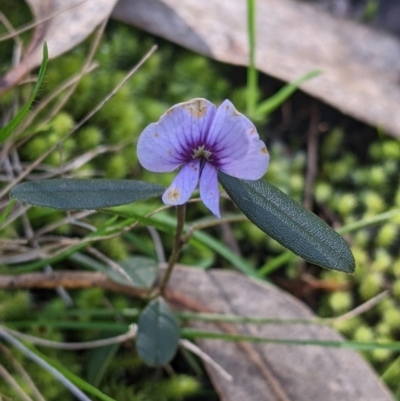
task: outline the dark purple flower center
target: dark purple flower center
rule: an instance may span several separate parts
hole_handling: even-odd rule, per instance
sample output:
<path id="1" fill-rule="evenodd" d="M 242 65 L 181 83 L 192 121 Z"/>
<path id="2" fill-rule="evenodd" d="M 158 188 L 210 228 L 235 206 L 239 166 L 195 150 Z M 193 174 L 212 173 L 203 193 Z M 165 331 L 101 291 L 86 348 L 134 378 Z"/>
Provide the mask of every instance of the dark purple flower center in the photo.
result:
<path id="1" fill-rule="evenodd" d="M 206 145 L 201 145 L 196 148 L 194 148 L 192 149 L 193 153 L 192 155 L 192 159 L 195 159 L 200 157 L 208 161 L 211 161 L 211 158 L 212 152 L 206 148 Z"/>

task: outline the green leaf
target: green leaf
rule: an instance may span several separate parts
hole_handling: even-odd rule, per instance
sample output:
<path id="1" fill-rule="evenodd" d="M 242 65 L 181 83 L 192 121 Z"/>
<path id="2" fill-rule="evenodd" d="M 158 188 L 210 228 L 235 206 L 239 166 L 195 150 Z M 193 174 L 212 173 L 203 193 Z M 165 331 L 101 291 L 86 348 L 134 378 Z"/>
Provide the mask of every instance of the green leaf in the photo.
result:
<path id="1" fill-rule="evenodd" d="M 89 354 L 87 361 L 86 372 L 86 378 L 89 383 L 94 386 L 98 388 L 110 362 L 115 356 L 121 344 L 114 344 L 92 349 Z M 106 333 L 101 333 L 98 339 L 106 338 L 110 336 L 108 332 Z"/>
<path id="2" fill-rule="evenodd" d="M 17 113 L 13 119 L 0 129 L 0 144 L 4 142 L 15 130 L 21 123 L 29 111 L 31 106 L 37 95 L 43 81 L 46 72 L 48 57 L 48 52 L 46 42 L 44 42 L 43 47 L 43 59 L 40 68 L 38 78 L 33 91 L 28 101 L 22 109 Z"/>
<path id="3" fill-rule="evenodd" d="M 212 339 L 217 340 L 232 341 L 236 342 L 241 341 L 246 341 L 254 343 L 265 343 L 285 345 L 312 346 L 317 346 L 333 348 L 350 349 L 354 349 L 360 351 L 371 351 L 377 349 L 383 349 L 393 351 L 400 351 L 400 341 L 379 341 L 371 342 L 357 341 L 310 339 L 289 339 L 275 338 L 238 334 L 234 334 L 225 332 L 205 331 L 189 328 L 182 329 L 182 337 L 190 340 L 201 339 Z"/>
<path id="4" fill-rule="evenodd" d="M 122 273 L 107 266 L 103 266 L 102 272 L 108 276 L 112 280 L 123 285 L 130 285 L 139 288 L 150 288 L 153 284 L 157 277 L 158 271 L 157 262 L 152 259 L 139 256 L 134 256 L 125 260 L 121 260 L 117 262 L 121 268 L 133 281 L 128 281 L 126 276 Z"/>
<path id="5" fill-rule="evenodd" d="M 155 281 L 158 275 L 158 269 L 157 262 L 153 259 L 145 257 L 139 256 L 133 256 L 121 261 L 118 261 L 118 263 L 124 270 L 133 281 L 136 287 L 141 288 L 150 288 Z M 127 284 L 126 279 L 121 276 L 117 271 L 113 270 L 112 272 L 114 276 L 109 274 L 109 277 L 115 281 L 123 284 Z M 114 274 L 116 273 L 118 277 Z"/>
<path id="6" fill-rule="evenodd" d="M 78 252 L 71 256 L 70 259 L 80 264 L 105 274 L 114 281 L 124 285 L 131 285 L 137 288 L 150 288 L 156 279 L 158 274 L 157 262 L 153 259 L 147 257 L 137 256 L 130 257 L 124 260 L 116 262 L 133 281 L 128 281 L 126 276 L 120 272 L 109 267 L 86 255 Z"/>
<path id="7" fill-rule="evenodd" d="M 178 322 L 176 318 L 169 308 L 165 301 L 160 297 L 152 300 L 146 307 L 141 314 L 138 323 L 138 330 L 136 344 L 138 353 L 142 360 L 151 366 L 159 367 L 164 365 L 171 361 L 175 354 L 177 349 L 180 336 L 180 330 Z"/>
<path id="8" fill-rule="evenodd" d="M 1 213 L 0 218 L 0 225 L 1 227 L 10 213 L 15 203 L 15 201 L 13 200 L 11 200 L 6 207 L 3 213 Z"/>
<path id="9" fill-rule="evenodd" d="M 189 241 L 189 244 L 196 246 L 200 243 L 206 246 L 211 250 L 223 257 L 239 270 L 250 276 L 261 278 L 262 277 L 250 262 L 234 253 L 224 244 L 205 232 L 199 231 L 195 231 Z M 174 229 L 176 225 L 176 219 L 164 214 L 160 214 L 150 217 L 145 217 L 139 214 L 128 206 L 124 206 L 117 209 L 112 209 L 112 212 L 124 217 L 134 217 L 143 224 L 153 226 L 159 230 L 170 235 L 174 235 Z"/>
<path id="10" fill-rule="evenodd" d="M 121 205 L 159 196 L 163 193 L 164 189 L 162 186 L 145 182 L 133 180 L 93 179 L 53 179 L 49 180 L 25 182 L 14 187 L 10 194 L 11 198 L 37 206 L 43 206 L 63 210 L 95 209 Z"/>
<path id="11" fill-rule="evenodd" d="M 251 181 L 238 179 L 219 172 L 219 180 L 226 191 L 238 208 L 258 227 L 288 249 L 310 262 L 323 267 L 348 273 L 352 273 L 355 268 L 355 261 L 347 242 L 322 220 L 298 203 L 286 196 L 282 191 L 262 180 Z"/>
<path id="12" fill-rule="evenodd" d="M 32 345 L 27 344 L 27 347 L 39 357 L 55 368 L 69 380 L 82 390 L 94 396 L 101 400 L 106 401 L 117 401 L 102 392 L 97 388 L 84 380 L 78 376 L 66 369 L 64 365 L 57 361 L 48 357 L 39 351 L 35 349 Z"/>
<path id="13" fill-rule="evenodd" d="M 276 109 L 288 98 L 297 90 L 299 86 L 311 79 L 321 74 L 323 72 L 319 70 L 313 70 L 294 81 L 286 85 L 271 97 L 265 100 L 258 105 L 255 112 L 256 116 L 255 115 L 256 119 L 261 119 L 270 114 Z"/>
<path id="14" fill-rule="evenodd" d="M 129 325 L 125 323 L 116 323 L 110 320 L 106 321 L 85 322 L 68 320 L 62 321 L 59 319 L 55 321 L 51 321 L 44 318 L 41 320 L 31 320 L 7 322 L 9 327 L 15 329 L 22 329 L 26 328 L 37 327 L 39 323 L 40 326 L 47 327 L 64 330 L 99 330 L 111 332 L 113 333 L 118 332 L 121 334 L 125 333 L 128 329 Z"/>

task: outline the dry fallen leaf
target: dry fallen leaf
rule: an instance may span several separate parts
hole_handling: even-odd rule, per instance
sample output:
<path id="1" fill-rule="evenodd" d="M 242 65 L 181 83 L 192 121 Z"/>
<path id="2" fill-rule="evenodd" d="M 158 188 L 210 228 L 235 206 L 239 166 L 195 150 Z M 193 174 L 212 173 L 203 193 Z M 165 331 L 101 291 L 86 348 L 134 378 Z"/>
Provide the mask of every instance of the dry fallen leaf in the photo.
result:
<path id="1" fill-rule="evenodd" d="M 237 343 L 218 340 L 202 340 L 197 342 L 202 349 L 229 374 L 233 376 L 233 381 L 229 382 L 210 366 L 206 367 L 211 379 L 222 400 L 227 401 L 259 400 L 282 401 L 308 401 L 312 400 L 335 401 L 393 401 L 392 397 L 368 364 L 357 352 L 347 349 L 338 349 L 315 346 L 303 346 L 268 344 Z M 247 278 L 237 273 L 219 270 L 207 272 L 192 268 L 177 268 L 173 273 L 169 286 L 168 299 L 176 308 L 201 312 L 207 312 L 285 319 L 310 319 L 316 317 L 307 307 L 294 297 L 269 284 Z M 192 326 L 202 330 L 224 331 L 249 335 L 279 339 L 342 340 L 341 336 L 326 326 L 313 324 L 301 325 L 297 324 L 239 325 L 215 324 L 192 322 Z"/>
<path id="2" fill-rule="evenodd" d="M 285 81 L 291 81 L 314 69 L 321 69 L 324 74 L 301 86 L 304 91 L 330 104 L 345 113 L 372 125 L 381 127 L 393 136 L 400 137 L 400 114 L 397 109 L 400 102 L 400 42 L 397 38 L 350 21 L 337 19 L 312 5 L 301 1 L 287 0 L 257 0 L 257 66 L 261 71 Z M 120 0 L 113 12 L 113 17 L 141 28 L 198 52 L 222 61 L 245 66 L 248 60 L 246 22 L 246 0 L 211 0 L 204 2 L 196 0 Z"/>
<path id="3" fill-rule="evenodd" d="M 62 0 L 26 0 L 31 10 L 34 20 L 37 24 L 34 29 L 34 33 L 30 42 L 26 50 L 23 55 L 21 62 L 0 79 L 0 94 L 5 92 L 16 85 L 33 69 L 40 65 L 42 58 L 42 54 L 43 42 L 46 41 L 48 46 L 49 58 L 54 58 L 66 52 L 81 42 L 104 20 L 109 16 L 117 0 L 71 0 L 67 2 Z"/>
<path id="4" fill-rule="evenodd" d="M 311 401 L 395 401 L 365 360 L 357 353 L 349 349 L 325 348 L 318 346 L 304 346 L 269 344 L 239 343 L 217 340 L 200 340 L 199 344 L 205 354 L 211 357 L 233 380 L 229 380 L 213 367 L 206 365 L 210 377 L 222 401 Z M 238 316 L 286 319 L 311 319 L 316 316 L 301 302 L 289 294 L 268 283 L 249 279 L 240 274 L 223 270 L 208 271 L 180 266 L 175 268 L 167 288 L 167 298 L 171 305 L 180 310 L 200 312 L 234 314 Z M 30 273 L 18 275 L 0 275 L 0 289 L 44 288 L 53 289 L 61 286 L 70 289 L 99 288 L 136 297 L 146 296 L 147 291 L 118 283 L 103 274 L 83 271 L 59 271 L 50 273 Z M 343 338 L 327 326 L 312 324 L 277 324 L 259 325 L 209 324 L 192 321 L 190 325 L 199 329 L 279 339 L 333 340 L 339 342 Z"/>

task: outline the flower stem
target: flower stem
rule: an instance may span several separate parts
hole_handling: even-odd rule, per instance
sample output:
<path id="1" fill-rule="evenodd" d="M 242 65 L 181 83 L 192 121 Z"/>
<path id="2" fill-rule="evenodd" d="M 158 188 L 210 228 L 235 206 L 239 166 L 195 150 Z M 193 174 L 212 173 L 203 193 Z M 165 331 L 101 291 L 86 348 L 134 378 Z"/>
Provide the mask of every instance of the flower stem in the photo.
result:
<path id="1" fill-rule="evenodd" d="M 186 205 L 177 205 L 177 225 L 176 229 L 174 246 L 172 252 L 168 261 L 167 269 L 163 277 L 160 285 L 159 290 L 160 295 L 164 295 L 166 287 L 170 278 L 174 266 L 178 258 L 184 243 L 182 237 L 185 219 L 186 209 Z"/>
<path id="2" fill-rule="evenodd" d="M 256 68 L 255 62 L 256 44 L 256 10 L 255 12 L 256 4 L 256 0 L 247 0 L 247 24 L 249 52 L 249 65 L 247 69 L 247 92 L 246 111 L 251 120 L 255 115 L 255 110 L 257 105 L 258 85 L 258 72 Z"/>

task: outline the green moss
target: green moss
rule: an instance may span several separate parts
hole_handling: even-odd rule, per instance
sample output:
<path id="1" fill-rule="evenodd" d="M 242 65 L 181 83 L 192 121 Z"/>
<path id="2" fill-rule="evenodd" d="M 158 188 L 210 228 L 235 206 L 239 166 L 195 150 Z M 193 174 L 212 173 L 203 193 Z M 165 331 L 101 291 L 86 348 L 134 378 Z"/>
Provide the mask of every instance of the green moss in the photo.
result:
<path id="1" fill-rule="evenodd" d="M 385 224 L 380 228 L 376 237 L 375 240 L 376 245 L 382 247 L 388 247 L 392 245 L 398 238 L 398 236 L 399 226 L 390 222 Z"/>
<path id="2" fill-rule="evenodd" d="M 392 330 L 391 329 L 390 325 L 383 321 L 382 321 L 375 325 L 375 331 L 377 339 L 380 340 L 383 338 L 388 338 L 386 337 L 390 336 Z"/>
<path id="3" fill-rule="evenodd" d="M 368 186 L 369 178 L 369 170 L 365 168 L 359 168 L 349 172 L 349 175 L 354 183 L 356 185 L 360 187 Z"/>
<path id="4" fill-rule="evenodd" d="M 347 148 L 348 135 L 344 130 L 330 133 L 321 138 L 321 169 L 318 173 L 315 189 L 315 199 L 333 220 L 343 224 L 362 221 L 364 218 L 373 217 L 394 207 L 400 207 L 400 193 L 398 176 L 400 152 L 400 142 L 392 139 L 377 136 L 370 144 L 367 155 L 357 152 L 350 152 Z M 358 230 L 345 238 L 352 244 L 352 251 L 356 260 L 356 271 L 349 290 L 345 292 L 351 301 L 351 305 L 365 301 L 380 293 L 392 285 L 392 296 L 358 319 L 358 327 L 353 327 L 345 321 L 340 323 L 343 327 L 334 325 L 352 339 L 363 341 L 380 340 L 390 341 L 394 333 L 398 333 L 398 306 L 392 299 L 399 300 L 400 288 L 396 283 L 400 277 L 400 265 L 398 252 L 399 244 L 398 230 L 400 219 L 393 218 L 386 222 Z M 366 354 L 371 362 L 380 367 L 390 362 L 393 357 L 391 352 L 378 351 Z M 323 298 L 320 309 L 328 314 L 326 309 L 331 309 L 331 313 L 341 305 L 341 299 L 336 300 L 332 293 Z M 322 279 L 330 282 L 332 275 L 323 273 Z"/>
<path id="5" fill-rule="evenodd" d="M 112 156 L 107 158 L 107 160 L 105 172 L 105 177 L 107 178 L 111 178 L 116 179 L 123 178 L 126 176 L 128 169 L 127 162 L 124 156 L 117 154 L 112 155 Z"/>
<path id="6" fill-rule="evenodd" d="M 365 301 L 371 298 L 376 295 L 383 290 L 384 279 L 381 273 L 370 273 L 364 277 L 359 286 L 358 290 L 361 298 Z"/>
<path id="7" fill-rule="evenodd" d="M 159 396 L 164 398 L 166 400 L 182 400 L 186 398 L 194 395 L 198 392 L 199 388 L 199 382 L 195 378 L 185 375 L 181 375 L 177 376 L 173 376 L 170 380 L 162 382 L 159 388 Z"/>
<path id="8" fill-rule="evenodd" d="M 128 253 L 126 245 L 122 239 L 123 238 L 117 237 L 116 237 L 103 241 L 99 244 L 101 249 L 110 259 L 115 260 L 123 260 L 127 258 L 129 254 Z"/>
<path id="9" fill-rule="evenodd" d="M 387 309 L 383 312 L 383 322 L 387 324 L 390 328 L 391 331 L 399 330 L 400 328 L 400 312 L 398 309 L 397 304 L 395 308 Z"/>
<path id="10" fill-rule="evenodd" d="M 22 291 L 16 291 L 12 292 L 6 291 L 0 291 L 0 315 L 2 321 L 9 321 L 22 316 L 28 311 L 31 303 L 30 297 L 28 292 Z"/>
<path id="11" fill-rule="evenodd" d="M 375 257 L 372 263 L 371 267 L 371 271 L 376 272 L 382 272 L 382 273 L 388 270 L 392 263 L 392 258 L 390 254 L 386 249 L 387 248 L 377 248 L 375 251 Z"/>
<path id="12" fill-rule="evenodd" d="M 340 214 L 344 216 L 346 216 L 353 212 L 355 210 L 357 203 L 357 199 L 355 195 L 351 193 L 347 193 L 340 196 L 337 202 L 337 209 Z"/>
<path id="13" fill-rule="evenodd" d="M 76 143 L 80 150 L 92 150 L 101 144 L 103 138 L 103 134 L 101 130 L 97 126 L 89 125 L 79 130 L 78 134 L 76 136 Z"/>
<path id="14" fill-rule="evenodd" d="M 389 350 L 385 349 L 376 349 L 372 351 L 371 352 L 372 358 L 377 362 L 384 362 L 388 360 L 393 356 L 393 352 Z"/>
<path id="15" fill-rule="evenodd" d="M 361 276 L 361 278 L 363 278 L 365 273 L 369 274 L 369 269 L 370 259 L 368 254 L 366 250 L 358 246 L 356 246 L 352 248 L 352 252 L 354 256 L 356 263 L 356 267 L 355 277 L 358 278 Z M 368 267 L 368 271 L 364 272 L 363 270 Z"/>
<path id="16" fill-rule="evenodd" d="M 122 154 L 125 160 L 127 165 L 131 170 L 138 171 L 139 169 L 139 164 L 137 156 L 136 145 L 126 145 L 122 150 Z"/>
<path id="17" fill-rule="evenodd" d="M 395 159 L 400 160 L 400 142 L 395 140 L 389 140 L 389 139 L 384 141 L 381 147 L 382 157 L 380 158 L 385 159 Z"/>
<path id="18" fill-rule="evenodd" d="M 195 97 L 206 97 L 217 104 L 229 97 L 240 111 L 245 110 L 245 87 L 236 87 L 226 78 L 230 73 L 227 68 L 205 58 L 161 41 L 159 49 L 107 104 L 83 127 L 47 158 L 45 162 L 57 166 L 94 149 L 101 144 L 123 146 L 120 152 L 103 154 L 71 173 L 75 177 L 136 178 L 169 185 L 176 173 L 155 175 L 145 171 L 138 165 L 135 144 L 140 133 L 147 124 L 157 121 L 164 112 L 174 104 Z M 341 128 L 336 128 L 321 137 L 320 155 L 315 188 L 316 212 L 326 216 L 338 226 L 380 213 L 393 206 L 400 207 L 400 190 L 398 176 L 400 153 L 399 141 L 377 137 L 369 148 L 364 160 L 358 160 L 358 152 L 349 152 L 349 133 Z M 96 58 L 99 68 L 83 78 L 62 112 L 46 125 L 38 124 L 28 128 L 33 137 L 19 150 L 23 162 L 31 161 L 42 155 L 51 145 L 56 143 L 118 83 L 153 43 L 155 39 L 114 21 L 108 27 Z M 324 296 L 323 305 L 325 314 L 341 313 L 381 292 L 392 285 L 393 298 L 400 300 L 400 263 L 398 259 L 398 222 L 394 221 L 366 228 L 346 236 L 352 247 L 358 265 L 354 278 L 320 270 L 321 279 L 349 289 Z M 116 358 L 112 359 L 104 385 L 104 390 L 118 400 L 153 399 L 179 399 L 190 396 L 197 390 L 198 382 L 190 377 L 178 375 L 173 379 L 146 380 L 153 373 L 144 367 L 133 351 L 124 345 Z M 274 140 L 270 146 L 271 164 L 265 179 L 302 202 L 304 187 L 304 174 L 307 158 L 303 148 L 299 150 Z M 364 316 L 337 323 L 336 327 L 351 338 L 367 341 L 376 333 L 379 338 L 389 338 L 398 328 L 397 303 L 388 302 Z M 236 224 L 233 230 L 248 259 L 259 265 L 267 255 L 279 254 L 283 248 L 252 225 Z M 88 42 L 50 63 L 43 96 L 80 70 L 88 49 Z M 128 307 L 131 301 L 123 298 L 116 301 L 103 291 L 94 289 L 72 293 L 77 308 Z M 224 261 L 207 248 L 186 246 L 181 261 L 192 265 L 207 266 L 223 265 Z M 113 260 L 126 258 L 139 245 L 122 238 L 116 238 L 99 243 L 100 250 Z M 3 309 L 10 302 L 0 297 L 0 314 L 7 309 L 7 319 L 29 314 L 32 306 L 30 298 L 24 292 L 16 302 L 17 308 Z M 34 208 L 28 213 L 34 229 L 64 217 L 63 213 Z M 58 353 L 54 351 L 54 355 L 77 371 L 81 369 L 84 354 Z M 49 383 L 46 399 L 69 399 L 60 385 L 40 377 L 40 383 Z M 45 327 L 42 320 L 38 320 L 31 332 L 60 340 L 65 336 L 63 332 Z M 43 301 L 43 320 L 47 313 L 64 313 L 64 304 L 46 299 Z M 286 265 L 278 274 L 289 278 L 298 276 L 297 262 Z M 57 232 L 64 235 L 81 236 L 82 230 L 64 226 Z M 188 208 L 188 216 L 197 218 L 198 213 L 206 213 L 204 207 L 191 204 Z M 391 355 L 371 355 L 374 362 L 390 361 Z M 74 331 L 70 338 L 84 339 L 94 335 Z M 88 218 L 89 224 L 104 224 L 105 217 Z M 260 123 L 260 133 L 264 140 L 265 126 Z M 12 53 L 10 48 L 0 57 L 5 59 Z M 61 268 L 70 268 L 69 262 L 62 262 Z M 91 321 L 87 315 L 80 321 Z M 147 247 L 154 248 L 149 239 Z M 169 237 L 165 242 L 168 251 Z"/>
<path id="19" fill-rule="evenodd" d="M 355 242 L 357 245 L 358 246 L 365 249 L 370 240 L 370 231 L 368 230 L 363 229 L 357 231 L 354 236 Z"/>
<path id="20" fill-rule="evenodd" d="M 226 96 L 229 86 L 225 80 L 218 76 L 216 69 L 202 56 L 194 54 L 187 54 L 181 59 L 179 63 L 174 63 L 173 70 L 174 79 L 169 82 L 167 88 L 168 95 L 172 100 L 174 104 L 182 101 L 189 100 L 188 95 L 187 88 L 191 86 L 193 93 L 196 93 L 196 97 L 203 97 L 214 101 L 218 99 L 222 99 Z"/>
<path id="21" fill-rule="evenodd" d="M 83 165 L 75 170 L 74 169 L 74 174 L 75 178 L 92 178 L 96 176 L 96 170 L 93 164 L 89 163 L 87 163 Z"/>
<path id="22" fill-rule="evenodd" d="M 400 186 L 397 190 L 396 195 L 395 193 L 394 204 L 397 208 L 400 208 Z"/>
<path id="23" fill-rule="evenodd" d="M 104 297 L 104 293 L 102 289 L 98 288 L 92 288 L 86 291 L 81 291 L 75 301 L 77 306 L 83 308 L 93 308 L 97 306 L 101 306 Z"/>
<path id="24" fill-rule="evenodd" d="M 59 112 L 53 119 L 50 123 L 50 128 L 55 136 L 53 140 L 50 142 L 55 142 L 68 133 L 74 127 L 75 123 L 73 119 L 70 114 L 63 112 Z"/>
<path id="25" fill-rule="evenodd" d="M 335 128 L 326 135 L 323 142 L 322 147 L 322 157 L 326 158 L 336 156 L 340 153 L 343 147 L 343 141 L 344 133 L 341 128 Z"/>
<path id="26" fill-rule="evenodd" d="M 151 98 L 146 98 L 140 101 L 139 107 L 140 107 L 141 118 L 145 120 L 150 122 L 154 122 L 158 121 L 163 114 L 171 107 L 171 103 L 167 103 L 166 101 L 162 101 L 156 98 L 155 99 Z"/>
<path id="27" fill-rule="evenodd" d="M 66 113 L 59 113 L 50 123 L 37 129 L 33 138 L 24 145 L 21 150 L 23 156 L 28 160 L 34 160 L 41 156 L 52 146 L 58 143 L 64 135 L 66 135 L 73 127 L 75 123 L 71 116 Z M 63 162 L 68 159 L 70 155 L 73 151 L 75 146 L 75 139 L 69 138 L 60 143 L 59 149 L 54 150 L 44 162 L 53 165 L 59 165 Z"/>
<path id="28" fill-rule="evenodd" d="M 303 177 L 304 173 L 304 170 L 306 166 L 307 157 L 305 152 L 299 151 L 294 156 L 291 165 L 293 172 L 300 173 Z"/>
<path id="29" fill-rule="evenodd" d="M 397 300 L 400 300 L 400 280 L 398 279 L 393 283 L 392 287 L 392 291 L 395 298 L 396 296 Z"/>
<path id="30" fill-rule="evenodd" d="M 343 313 L 347 311 L 351 308 L 352 304 L 352 299 L 351 294 L 346 291 L 337 291 L 329 295 L 329 302 L 330 306 L 334 312 L 339 313 Z"/>
<path id="31" fill-rule="evenodd" d="M 384 200 L 379 194 L 375 192 L 370 190 L 366 190 L 363 195 L 362 198 L 364 204 L 366 209 L 365 217 L 366 215 L 366 217 L 375 215 L 381 213 L 387 208 L 386 204 Z"/>
<path id="32" fill-rule="evenodd" d="M 374 338 L 374 334 L 371 328 L 365 325 L 362 325 L 355 330 L 353 337 L 355 341 L 366 342 L 372 342 Z"/>
<path id="33" fill-rule="evenodd" d="M 359 328 L 362 323 L 361 319 L 358 317 L 346 320 L 341 320 L 334 323 L 334 328 L 346 335 L 353 337 L 355 332 Z"/>
<path id="34" fill-rule="evenodd" d="M 379 141 L 375 141 L 377 142 L 372 143 L 369 148 L 369 153 L 370 157 L 374 160 L 379 161 L 383 159 L 383 152 L 382 143 Z"/>
<path id="35" fill-rule="evenodd" d="M 323 172 L 329 179 L 331 181 L 340 185 L 349 181 L 350 181 L 351 175 L 352 167 L 356 165 L 357 162 L 353 154 L 346 154 L 343 158 L 336 160 L 332 160 L 334 161 L 328 159 L 323 165 Z"/>
<path id="36" fill-rule="evenodd" d="M 294 173 L 296 174 L 291 174 L 290 181 L 290 192 L 294 197 L 299 198 L 300 198 L 303 193 L 305 185 L 305 183 L 303 175 Z"/>
<path id="37" fill-rule="evenodd" d="M 332 186 L 329 184 L 325 182 L 318 182 L 315 188 L 315 197 L 318 202 L 323 203 L 327 202 L 330 199 L 332 195 Z"/>
<path id="38" fill-rule="evenodd" d="M 46 139 L 42 137 L 35 137 L 26 144 L 22 149 L 22 155 L 28 160 L 34 160 L 41 156 L 44 153 L 50 148 L 50 145 Z"/>
<path id="39" fill-rule="evenodd" d="M 109 132 L 109 141 L 112 143 L 119 143 L 124 142 L 131 141 L 137 138 L 144 127 L 143 123 L 144 119 L 139 109 L 129 105 L 123 107 L 119 116 L 115 121 L 114 119 L 111 127 L 110 125 Z"/>
<path id="40" fill-rule="evenodd" d="M 186 399 L 198 393 L 200 387 L 198 381 L 189 375 L 177 374 L 169 378 L 165 378 L 159 377 L 156 381 L 151 375 L 152 371 L 146 368 L 134 352 L 129 351 L 121 353 L 118 358 L 112 359 L 108 368 L 104 382 L 101 387 L 101 390 L 108 394 L 114 394 L 114 397 L 120 401 L 144 400 L 153 401 L 158 401 L 162 400 L 169 401 L 177 401 Z M 121 385 L 121 377 L 128 377 L 128 385 Z M 134 382 L 133 378 L 140 375 L 143 379 L 139 382 Z"/>

